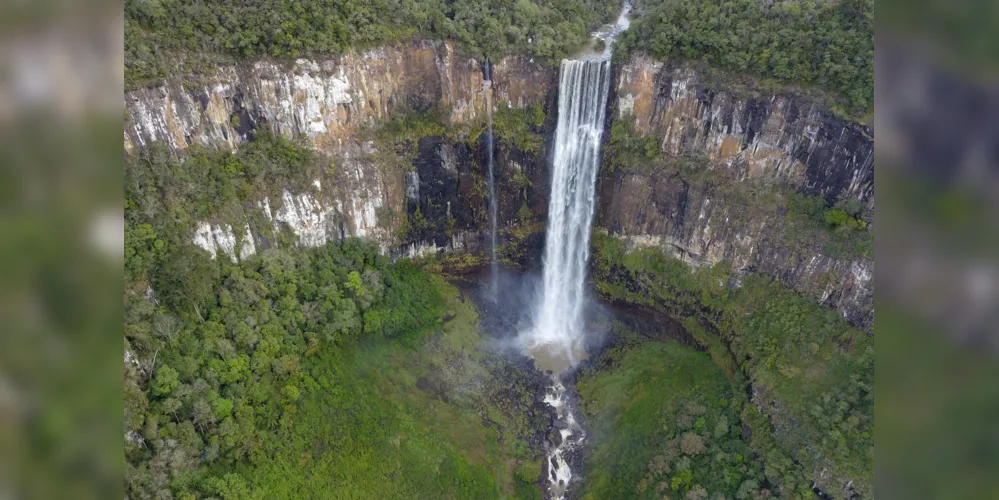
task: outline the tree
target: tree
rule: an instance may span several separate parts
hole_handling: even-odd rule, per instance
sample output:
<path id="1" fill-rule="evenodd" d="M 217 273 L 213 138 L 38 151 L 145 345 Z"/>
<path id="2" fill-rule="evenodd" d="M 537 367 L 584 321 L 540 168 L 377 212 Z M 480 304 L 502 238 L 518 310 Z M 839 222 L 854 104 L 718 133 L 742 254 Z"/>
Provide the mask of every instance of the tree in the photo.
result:
<path id="1" fill-rule="evenodd" d="M 220 477 L 211 477 L 205 480 L 204 484 L 204 488 L 208 494 L 218 495 L 224 500 L 251 500 L 260 498 L 260 495 L 252 491 L 240 474 L 228 473 Z"/>
<path id="2" fill-rule="evenodd" d="M 702 438 L 698 435 L 688 431 L 681 436 L 680 446 L 684 453 L 691 455 L 697 455 L 707 451 Z"/>
<path id="3" fill-rule="evenodd" d="M 170 253 L 156 276 L 155 286 L 158 293 L 176 310 L 194 314 L 201 318 L 205 317 L 209 308 L 216 303 L 214 287 L 219 275 L 217 266 L 204 251 L 190 244 L 183 244 Z"/>
<path id="4" fill-rule="evenodd" d="M 166 364 L 157 369 L 151 387 L 153 395 L 157 397 L 162 397 L 168 395 L 179 385 L 178 372 Z"/>

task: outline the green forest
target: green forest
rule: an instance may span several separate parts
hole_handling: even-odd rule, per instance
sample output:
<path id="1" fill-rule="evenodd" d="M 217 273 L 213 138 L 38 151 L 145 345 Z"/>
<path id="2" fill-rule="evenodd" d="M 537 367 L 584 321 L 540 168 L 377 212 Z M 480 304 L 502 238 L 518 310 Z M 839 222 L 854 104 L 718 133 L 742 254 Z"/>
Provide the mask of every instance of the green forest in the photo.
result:
<path id="1" fill-rule="evenodd" d="M 130 498 L 162 498 L 168 491 L 176 498 L 537 498 L 536 482 L 541 470 L 527 437 L 541 424 L 526 418 L 523 408 L 533 400 L 529 382 L 503 360 L 484 354 L 474 307 L 458 297 L 455 289 L 407 260 L 392 264 L 373 247 L 355 239 L 310 250 L 267 250 L 240 265 L 212 261 L 202 250 L 183 245 L 151 267 L 157 294 L 147 297 L 140 282 L 125 284 L 125 349 L 142 362 L 126 365 L 125 406 L 126 495 Z"/>
<path id="2" fill-rule="evenodd" d="M 604 297 L 654 307 L 680 319 L 736 387 L 750 387 L 755 405 L 747 405 L 739 416 L 754 429 L 751 445 L 762 458 L 767 482 L 797 492 L 813 481 L 824 491 L 833 491 L 851 478 L 856 491 L 867 497 L 873 486 L 873 414 L 874 342 L 866 333 L 847 323 L 835 310 L 829 309 L 765 276 L 735 274 L 727 263 L 696 269 L 653 248 L 629 252 L 623 241 L 595 233 L 592 272 L 596 290 Z"/>
<path id="3" fill-rule="evenodd" d="M 723 498 L 750 499 L 767 498 L 765 463 L 744 439 L 740 413 L 749 404 L 707 354 L 675 341 L 653 341 L 639 336 L 619 326 L 617 344 L 601 355 L 592 368 L 585 369 L 578 384 L 588 422 L 593 432 L 593 449 L 587 456 L 588 471 L 581 495 L 583 499 L 628 498 L 659 499 L 669 497 L 696 499 Z"/>
<path id="4" fill-rule="evenodd" d="M 295 249 L 276 233 L 276 245 L 236 264 L 221 256 L 217 260 L 189 242 L 196 220 L 238 220 L 246 202 L 273 194 L 279 185 L 305 190 L 325 164 L 318 155 L 296 142 L 263 133 L 235 153 L 197 147 L 178 155 L 157 144 L 125 158 L 125 348 L 132 361 L 125 361 L 125 485 L 128 498 L 257 498 L 321 497 L 438 498 L 536 498 L 540 466 L 528 438 L 541 424 L 524 416 L 534 397 L 524 373 L 481 349 L 476 312 L 451 286 L 409 261 L 391 262 L 373 245 L 352 239 L 314 249 Z"/>
<path id="5" fill-rule="evenodd" d="M 662 59 L 672 58 L 700 60 L 723 69 L 775 78 L 779 81 L 825 88 L 845 98 L 852 113 L 868 113 L 874 104 L 874 41 L 873 0 L 847 0 L 832 2 L 821 0 L 784 0 L 772 2 L 753 0 L 638 0 L 637 9 L 641 13 L 622 37 L 622 55 L 632 51 L 642 51 Z"/>
<path id="6" fill-rule="evenodd" d="M 156 142 L 124 156 L 125 496 L 132 498 L 541 498 L 542 463 L 551 420 L 535 392 L 547 378 L 489 350 L 474 303 L 440 273 L 482 263 L 474 253 L 392 260 L 374 243 L 349 238 L 312 249 L 295 246 L 294 236 L 266 219 L 253 205 L 266 197 L 280 208 L 282 191 L 320 194 L 313 180 L 335 187 L 344 175 L 331 158 L 304 146 L 302 138 L 286 138 L 260 129 L 236 151 L 193 146 L 180 153 Z M 847 482 L 865 499 L 873 492 L 873 339 L 841 316 L 768 277 L 734 272 L 728 263 L 694 268 L 655 249 L 635 250 L 605 233 L 592 235 L 591 284 L 601 299 L 654 308 L 679 320 L 697 345 L 644 337 L 613 321 L 610 347 L 595 352 L 574 380 L 588 432 L 576 494 L 582 498 L 809 498 L 815 489 L 839 494 Z M 466 57 L 525 55 L 550 64 L 582 47 L 592 29 L 616 15 L 621 3 L 592 0 L 201 0 L 125 0 L 125 88 L 242 60 L 314 57 L 420 38 L 452 40 Z M 698 60 L 732 73 L 831 91 L 852 116 L 868 114 L 873 106 L 873 1 L 637 0 L 634 22 L 618 44 L 616 58 L 645 53 L 659 59 Z M 706 168 L 706 157 L 665 157 L 655 139 L 637 136 L 627 116 L 612 123 L 603 153 L 605 172 L 667 175 L 732 209 L 732 225 L 778 213 L 772 235 L 796 250 L 844 258 L 867 258 L 874 252 L 869 216 L 858 202 L 836 202 L 749 180 L 734 182 L 723 169 Z M 450 124 L 448 109 L 436 107 L 363 126 L 353 139 L 371 141 L 375 150 L 360 160 L 410 173 L 423 137 L 441 137 L 469 151 L 482 143 L 483 123 Z M 492 119 L 499 146 L 543 161 L 552 110 L 540 105 L 512 108 L 501 100 Z M 214 257 L 190 242 L 197 224 L 250 225 L 258 238 L 256 253 L 233 263 L 223 252 Z M 446 217 L 381 213 L 397 242 L 455 231 L 449 205 Z M 536 250 L 517 246 L 543 227 L 524 201 L 512 226 L 499 255 Z M 475 171 L 464 179 L 473 220 L 485 223 L 485 179 Z M 521 172 L 513 180 L 522 191 L 533 182 Z"/>
<path id="7" fill-rule="evenodd" d="M 454 41 L 465 50 L 477 56 L 499 57 L 507 53 L 517 53 L 555 61 L 581 46 L 594 28 L 611 18 L 620 7 L 616 3 L 598 0 L 266 0 L 235 2 L 225 0 L 125 0 L 125 87 L 134 87 L 177 73 L 179 68 L 189 71 L 216 66 L 210 55 L 247 59 L 266 57 L 291 58 L 323 54 L 340 54 L 352 49 L 398 42 L 418 35 Z"/>
<path id="8" fill-rule="evenodd" d="M 220 61 L 268 57 L 289 58 L 343 53 L 351 49 L 401 42 L 416 36 L 455 41 L 462 49 L 478 57 L 522 54 L 553 62 L 579 49 L 598 25 L 611 20 L 620 8 L 620 2 L 595 0 L 363 0 L 359 1 L 273 0 L 234 2 L 223 0 L 125 0 L 125 88 L 143 85 L 179 72 L 195 72 L 216 67 Z M 820 0 L 762 2 L 755 0 L 638 0 L 634 8 L 635 19 L 618 43 L 618 57 L 641 51 L 658 58 L 700 60 L 722 69 L 768 77 L 778 81 L 822 88 L 839 95 L 850 114 L 865 115 L 873 106 L 873 0 L 850 0 L 831 2 Z"/>

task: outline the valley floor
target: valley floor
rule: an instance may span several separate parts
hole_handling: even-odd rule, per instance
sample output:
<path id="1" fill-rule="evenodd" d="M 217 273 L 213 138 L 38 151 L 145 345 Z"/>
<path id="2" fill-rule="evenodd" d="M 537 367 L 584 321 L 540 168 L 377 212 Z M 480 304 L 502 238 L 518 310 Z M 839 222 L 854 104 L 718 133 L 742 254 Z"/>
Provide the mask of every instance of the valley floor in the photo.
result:
<path id="1" fill-rule="evenodd" d="M 272 459 L 239 470 L 251 490 L 263 498 L 541 498 L 537 482 L 542 468 L 534 457 L 542 451 L 532 444 L 534 426 L 546 426 L 545 415 L 539 411 L 533 421 L 528 415 L 533 407 L 538 380 L 525 371 L 485 350 L 474 306 L 445 284 L 449 310 L 439 331 L 412 345 L 398 342 L 363 342 L 352 348 L 324 353 L 312 363 L 311 375 L 318 385 L 301 401 L 295 423 L 275 441 L 268 444 L 266 453 Z"/>

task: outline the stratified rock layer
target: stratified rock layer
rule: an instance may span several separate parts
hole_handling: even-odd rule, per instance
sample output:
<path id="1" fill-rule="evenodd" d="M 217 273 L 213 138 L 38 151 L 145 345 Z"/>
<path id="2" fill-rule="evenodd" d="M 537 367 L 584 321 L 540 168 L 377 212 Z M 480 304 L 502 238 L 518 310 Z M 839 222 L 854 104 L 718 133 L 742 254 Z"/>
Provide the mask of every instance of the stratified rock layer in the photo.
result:
<path id="1" fill-rule="evenodd" d="M 332 167 L 307 190 L 276 186 L 281 195 L 255 201 L 244 221 L 203 220 L 191 240 L 209 252 L 236 260 L 281 242 L 314 247 L 349 236 L 368 237 L 392 255 L 412 256 L 443 251 L 479 251 L 486 222 L 482 190 L 484 145 L 440 137 L 420 139 L 412 165 L 387 164 L 374 144 L 357 137 L 361 128 L 393 117 L 438 106 L 449 110 L 452 124 L 482 123 L 485 118 L 485 89 L 479 60 L 460 56 L 449 43 L 418 41 L 320 60 L 262 61 L 219 68 L 217 72 L 196 78 L 179 78 L 126 93 L 125 151 L 134 151 L 160 140 L 178 152 L 195 145 L 236 149 L 259 128 L 303 139 L 331 159 Z M 752 84 L 720 83 L 693 65 L 658 62 L 638 55 L 616 69 L 610 119 L 629 118 L 640 135 L 655 137 L 667 158 L 702 155 L 718 173 L 711 190 L 666 171 L 600 173 L 596 226 L 637 246 L 654 245 L 697 266 L 730 260 L 738 271 L 762 272 L 839 310 L 852 322 L 871 329 L 873 317 L 873 258 L 830 256 L 819 245 L 788 239 L 785 216 L 778 210 L 745 210 L 761 203 L 744 199 L 739 203 L 718 194 L 737 184 L 762 184 L 824 197 L 831 203 L 852 197 L 873 212 L 873 129 L 835 116 L 821 99 L 790 90 L 768 91 Z M 521 221 L 518 213 L 526 206 L 534 223 L 546 220 L 549 175 L 546 154 L 519 151 L 499 137 L 496 156 L 501 228 Z M 548 112 L 546 134 L 554 132 L 556 68 L 524 58 L 510 57 L 495 62 L 492 86 L 496 106 L 543 105 Z M 427 223 L 401 239 L 398 230 L 404 215 L 418 211 Z"/>
<path id="2" fill-rule="evenodd" d="M 851 197 L 873 211 L 874 177 L 873 129 L 834 116 L 821 99 L 794 92 L 730 91 L 722 84 L 705 82 L 702 73 L 689 65 L 675 65 L 638 57 L 619 68 L 616 84 L 616 117 L 633 120 L 636 133 L 656 138 L 668 159 L 691 155 L 707 157 L 708 167 L 716 172 L 709 190 L 704 182 L 690 182 L 669 169 L 636 172 L 602 172 L 598 224 L 612 234 L 628 239 L 635 247 L 655 246 L 696 266 L 730 260 L 736 270 L 762 272 L 837 309 L 850 321 L 869 329 L 873 326 L 873 285 L 874 263 L 872 257 L 832 257 L 810 241 L 787 241 L 786 217 L 779 209 L 763 210 L 764 200 L 751 198 L 763 189 L 745 189 L 751 197 L 738 200 L 713 194 L 733 191 L 726 183 L 776 187 L 824 197 L 831 203 Z"/>

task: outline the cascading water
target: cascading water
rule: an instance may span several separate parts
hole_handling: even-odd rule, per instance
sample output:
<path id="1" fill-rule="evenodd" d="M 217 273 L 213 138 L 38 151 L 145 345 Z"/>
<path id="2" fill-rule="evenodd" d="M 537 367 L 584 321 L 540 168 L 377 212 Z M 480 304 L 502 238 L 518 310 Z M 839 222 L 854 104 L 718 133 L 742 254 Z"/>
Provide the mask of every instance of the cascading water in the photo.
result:
<path id="1" fill-rule="evenodd" d="M 543 262 L 544 266 L 540 302 L 533 328 L 521 335 L 524 346 L 541 369 L 552 372 L 552 382 L 544 400 L 556 410 L 555 426 L 561 439 L 548 450 L 548 482 L 547 497 L 560 500 L 564 498 L 573 476 L 567 460 L 569 454 L 581 447 L 585 434 L 574 416 L 572 404 L 560 374 L 585 357 L 583 311 L 586 301 L 585 284 L 595 197 L 595 184 L 600 161 L 600 151 L 611 78 L 610 43 L 606 43 L 603 49 L 586 53 L 578 60 L 562 60 L 560 67 L 558 122 L 555 136 L 553 170 L 548 222 Z M 630 3 L 626 1 L 617 22 L 593 36 L 609 42 L 629 26 Z"/>
<path id="2" fill-rule="evenodd" d="M 583 334 L 581 317 L 585 296 L 584 289 L 595 194 L 595 182 L 600 160 L 600 149 L 611 74 L 610 60 L 563 60 L 561 66 L 558 125 L 556 130 L 551 197 L 544 255 L 543 286 L 540 307 L 534 328 L 527 340 L 530 351 L 545 350 L 548 357 L 565 360 L 569 366 L 578 361 L 582 352 Z"/>
<path id="3" fill-rule="evenodd" d="M 484 88 L 486 99 L 487 131 L 487 156 L 488 174 L 487 185 L 489 200 L 490 240 L 491 257 L 490 264 L 491 273 L 490 282 L 490 293 L 492 300 L 496 302 L 498 292 L 496 248 L 497 244 L 497 234 L 498 202 L 496 193 L 494 173 L 493 131 L 492 120 L 492 93 L 491 88 L 492 78 L 492 64 L 487 58 L 483 66 Z"/>
<path id="4" fill-rule="evenodd" d="M 584 355 L 583 340 L 582 310 L 585 300 L 585 281 L 595 194 L 595 182 L 600 160 L 600 147 L 610 82 L 610 61 L 602 58 L 595 60 L 562 60 L 560 71 L 558 124 L 556 130 L 551 197 L 545 251 L 541 302 L 534 327 L 525 339 L 528 350 L 542 368 L 552 370 L 553 381 L 545 400 L 556 409 L 561 442 L 549 451 L 549 496 L 556 499 L 563 498 L 572 477 L 565 455 L 581 443 L 585 436 L 573 415 L 564 386 L 558 378 L 563 369 L 576 363 Z"/>

